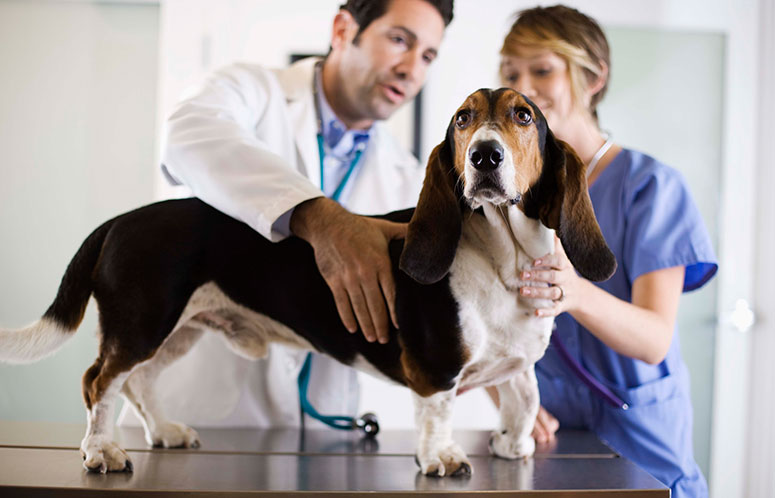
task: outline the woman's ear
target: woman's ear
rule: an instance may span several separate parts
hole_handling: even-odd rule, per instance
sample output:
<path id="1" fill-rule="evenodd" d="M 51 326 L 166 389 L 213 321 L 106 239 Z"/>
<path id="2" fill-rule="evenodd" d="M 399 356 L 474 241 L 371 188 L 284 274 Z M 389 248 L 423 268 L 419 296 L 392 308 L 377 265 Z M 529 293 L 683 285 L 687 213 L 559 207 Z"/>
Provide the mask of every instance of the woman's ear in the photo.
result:
<path id="1" fill-rule="evenodd" d="M 604 62 L 600 60 L 600 72 L 598 75 L 589 85 L 586 92 L 585 108 L 589 108 L 591 102 L 594 96 L 598 94 L 607 85 L 609 74 L 609 66 Z"/>
<path id="2" fill-rule="evenodd" d="M 417 206 L 408 227 L 407 236 L 398 267 L 419 283 L 430 284 L 437 282 L 447 275 L 454 259 L 461 233 L 462 219 L 461 209 L 455 189 L 456 180 L 451 147 L 447 139 L 436 147 L 431 154 L 427 165 L 425 178 Z"/>
<path id="3" fill-rule="evenodd" d="M 605 242 L 596 219 L 588 191 L 585 173 L 586 167 L 572 148 L 566 143 L 555 138 L 552 132 L 547 128 L 544 150 L 544 161 L 543 170 L 538 182 L 530 190 L 523 200 L 523 209 L 527 216 L 539 219 L 547 227 L 556 230 L 569 259 L 578 272 L 588 280 L 599 281 L 608 279 L 615 272 L 617 264 L 615 257 Z"/>

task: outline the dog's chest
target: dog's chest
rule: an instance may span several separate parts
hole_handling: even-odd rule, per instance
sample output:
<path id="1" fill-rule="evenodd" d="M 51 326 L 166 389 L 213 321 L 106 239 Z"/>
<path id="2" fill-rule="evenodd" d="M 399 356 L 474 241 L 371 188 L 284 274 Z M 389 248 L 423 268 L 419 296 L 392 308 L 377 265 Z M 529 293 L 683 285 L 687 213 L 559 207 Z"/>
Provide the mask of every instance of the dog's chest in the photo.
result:
<path id="1" fill-rule="evenodd" d="M 450 287 L 457 302 L 460 324 L 465 348 L 470 352 L 470 360 L 463 370 L 460 385 L 462 389 L 485 385 L 497 384 L 533 364 L 543 355 L 549 341 L 553 321 L 551 317 L 535 317 L 535 307 L 548 304 L 528 300 L 520 297 L 518 291 L 524 284 L 518 277 L 521 269 L 530 267 L 535 256 L 528 255 L 515 240 L 502 231 L 494 230 L 481 215 L 466 222 L 456 256 L 450 272 Z"/>

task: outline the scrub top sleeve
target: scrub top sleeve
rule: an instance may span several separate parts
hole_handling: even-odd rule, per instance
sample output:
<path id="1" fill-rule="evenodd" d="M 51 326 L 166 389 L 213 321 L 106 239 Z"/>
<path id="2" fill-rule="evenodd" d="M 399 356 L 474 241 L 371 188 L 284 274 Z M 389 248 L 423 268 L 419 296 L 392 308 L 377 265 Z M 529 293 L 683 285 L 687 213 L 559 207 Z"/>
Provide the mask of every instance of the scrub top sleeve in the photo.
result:
<path id="1" fill-rule="evenodd" d="M 628 196 L 627 225 L 624 243 L 623 262 L 630 282 L 634 282 L 640 275 L 662 269 L 678 266 L 686 267 L 683 291 L 695 290 L 705 284 L 717 271 L 717 262 L 710 239 L 701 216 L 680 173 L 663 165 L 640 168 L 632 177 Z"/>

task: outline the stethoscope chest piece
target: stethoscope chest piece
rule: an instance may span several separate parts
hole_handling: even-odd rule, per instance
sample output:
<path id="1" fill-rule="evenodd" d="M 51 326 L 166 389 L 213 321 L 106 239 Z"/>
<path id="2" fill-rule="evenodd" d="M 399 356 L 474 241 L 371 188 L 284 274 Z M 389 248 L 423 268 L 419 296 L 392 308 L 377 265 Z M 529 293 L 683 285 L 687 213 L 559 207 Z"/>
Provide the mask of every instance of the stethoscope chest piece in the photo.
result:
<path id="1" fill-rule="evenodd" d="M 302 428 L 304 424 L 304 415 L 308 415 L 313 418 L 333 428 L 344 430 L 362 430 L 367 438 L 374 438 L 379 431 L 379 425 L 377 417 L 374 413 L 368 412 L 357 418 L 343 415 L 338 416 L 326 415 L 320 413 L 313 407 L 308 398 L 307 392 L 310 381 L 312 354 L 308 353 L 298 377 L 299 398 L 301 413 Z"/>
<path id="2" fill-rule="evenodd" d="M 378 433 L 380 429 L 376 414 L 369 412 L 364 414 L 360 417 L 353 420 L 353 429 L 359 429 L 363 431 L 365 436 L 369 438 L 374 438 Z"/>

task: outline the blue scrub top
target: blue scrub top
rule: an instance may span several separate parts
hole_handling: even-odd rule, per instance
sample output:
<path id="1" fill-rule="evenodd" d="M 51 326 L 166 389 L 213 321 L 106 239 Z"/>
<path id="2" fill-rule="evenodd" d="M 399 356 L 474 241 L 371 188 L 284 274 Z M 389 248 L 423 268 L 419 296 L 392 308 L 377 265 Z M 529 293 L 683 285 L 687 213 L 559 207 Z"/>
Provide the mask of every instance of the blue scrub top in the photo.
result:
<path id="1" fill-rule="evenodd" d="M 681 356 L 677 329 L 665 360 L 656 366 L 618 354 L 577 323 L 569 314 L 565 313 L 556 318 L 557 331 L 570 353 L 598 380 L 607 386 L 631 407 L 627 411 L 612 407 L 589 390 L 568 368 L 552 345 L 536 366 L 542 405 L 557 417 L 563 427 L 590 429 L 619 453 L 635 462 L 673 490 L 673 496 L 679 498 L 707 496 L 707 486 L 692 455 L 692 416 L 688 373 Z M 631 302 L 632 282 L 640 275 L 657 270 L 677 266 L 685 266 L 684 292 L 700 288 L 716 273 L 717 262 L 708 233 L 683 177 L 679 172 L 642 153 L 624 149 L 609 164 L 591 187 L 589 192 L 602 233 L 617 259 L 618 267 L 612 278 L 596 285 L 613 295 Z"/>

